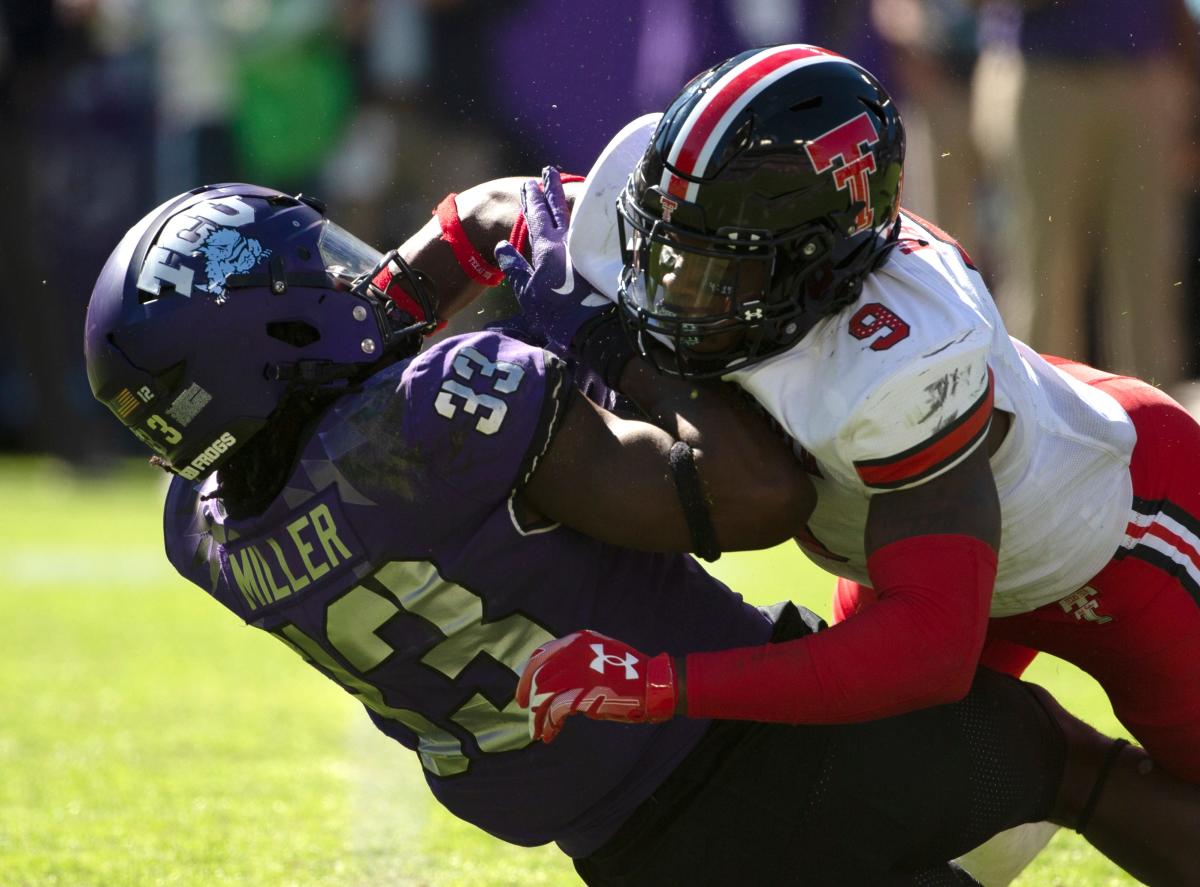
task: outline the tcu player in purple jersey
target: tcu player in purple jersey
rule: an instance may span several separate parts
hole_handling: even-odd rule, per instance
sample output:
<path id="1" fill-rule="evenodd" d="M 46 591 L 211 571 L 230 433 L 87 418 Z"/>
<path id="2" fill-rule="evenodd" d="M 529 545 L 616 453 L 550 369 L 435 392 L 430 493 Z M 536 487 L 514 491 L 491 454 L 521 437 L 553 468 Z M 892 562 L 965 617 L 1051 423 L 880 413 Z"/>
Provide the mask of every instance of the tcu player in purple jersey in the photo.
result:
<path id="1" fill-rule="evenodd" d="M 789 450 L 733 396 L 707 391 L 697 405 L 721 431 L 704 439 L 671 417 L 694 393 L 689 383 L 663 384 L 635 360 L 621 374 L 632 390 L 643 372 L 655 383 L 643 399 L 670 429 L 618 417 L 577 393 L 571 368 L 549 351 L 491 330 L 453 338 L 418 353 L 439 315 L 429 269 L 453 312 L 479 288 L 459 272 L 465 240 L 487 237 L 512 205 L 483 191 L 463 196 L 471 229 L 443 220 L 384 257 L 327 220 L 320 203 L 248 184 L 197 188 L 156 208 L 125 235 L 100 274 L 88 308 L 85 349 L 92 390 L 173 475 L 164 513 L 167 556 L 180 572 L 244 622 L 272 635 L 361 701 L 378 728 L 419 755 L 432 793 L 454 813 L 504 840 L 527 846 L 556 841 L 589 883 L 780 883 L 802 878 L 837 884 L 973 884 L 946 860 L 1006 826 L 1048 816 L 1070 823 L 1094 815 L 1094 840 L 1125 866 L 1175 872 L 1198 837 L 1185 815 L 1194 799 L 1169 779 L 1105 766 L 1106 741 L 1036 691 L 1012 679 L 984 673 L 961 703 L 870 724 L 823 728 L 682 719 L 654 727 L 585 722 L 552 745 L 534 742 L 515 694 L 524 664 L 537 648 L 586 626 L 673 654 L 782 641 L 811 633 L 818 621 L 792 608 L 754 609 L 704 572 L 685 552 L 694 534 L 679 501 L 705 485 L 724 510 L 714 529 L 729 548 L 769 545 L 786 534 L 762 530 L 762 502 L 772 500 L 771 524 L 788 527 L 798 473 Z M 555 175 L 546 180 L 555 211 L 544 201 L 530 217 L 541 278 L 563 264 L 566 211 Z M 630 675 L 641 665 L 597 642 L 590 667 Z M 562 347 L 567 328 L 542 317 L 547 342 Z M 1159 815 L 1182 825 L 1150 832 Z M 1126 824 L 1122 809 L 1138 809 L 1138 821 Z"/>

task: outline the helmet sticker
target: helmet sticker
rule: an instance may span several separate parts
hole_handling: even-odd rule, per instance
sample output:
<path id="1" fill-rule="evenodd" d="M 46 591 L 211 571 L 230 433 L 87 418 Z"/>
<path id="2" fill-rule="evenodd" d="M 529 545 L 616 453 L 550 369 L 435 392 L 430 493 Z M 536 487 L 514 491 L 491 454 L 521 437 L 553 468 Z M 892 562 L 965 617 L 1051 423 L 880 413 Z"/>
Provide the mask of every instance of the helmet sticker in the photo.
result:
<path id="1" fill-rule="evenodd" d="M 814 169 L 818 174 L 832 170 L 837 190 L 849 188 L 852 201 L 865 204 L 856 219 L 854 233 L 870 227 L 875 216 L 870 202 L 869 175 L 877 171 L 875 155 L 868 149 L 879 141 L 879 134 L 869 114 L 865 111 L 806 143 L 805 149 Z M 839 158 L 842 164 L 834 169 L 833 164 Z"/>
<path id="2" fill-rule="evenodd" d="M 186 427 L 212 399 L 212 395 L 197 383 L 193 383 L 174 399 L 166 411 L 166 415 L 174 420 L 179 426 Z"/>
<path id="3" fill-rule="evenodd" d="M 177 469 L 177 473 L 182 477 L 189 480 L 195 480 L 203 470 L 219 460 L 221 456 L 237 443 L 237 439 L 230 432 L 225 432 L 215 439 L 186 466 Z"/>
<path id="4" fill-rule="evenodd" d="M 110 409 L 122 420 L 126 419 L 139 405 L 137 398 L 126 388 L 122 388 L 114 399 L 108 402 Z"/>
<path id="5" fill-rule="evenodd" d="M 195 287 L 220 296 L 224 294 L 226 280 L 229 275 L 248 271 L 272 253 L 258 241 L 235 230 L 254 221 L 255 209 L 241 197 L 232 195 L 203 201 L 176 214 L 169 219 L 148 252 L 138 278 L 138 289 L 160 295 L 164 286 L 172 287 L 180 295 L 191 296 L 197 270 L 202 270 L 207 282 Z M 204 259 L 203 267 L 195 260 Z"/>
<path id="6" fill-rule="evenodd" d="M 231 228 L 220 228 L 210 234 L 200 246 L 199 250 L 206 258 L 205 271 L 207 278 L 207 287 L 201 287 L 216 295 L 224 295 L 226 277 L 232 274 L 245 273 L 271 254 L 271 250 L 265 249 L 256 239 L 248 238 Z"/>

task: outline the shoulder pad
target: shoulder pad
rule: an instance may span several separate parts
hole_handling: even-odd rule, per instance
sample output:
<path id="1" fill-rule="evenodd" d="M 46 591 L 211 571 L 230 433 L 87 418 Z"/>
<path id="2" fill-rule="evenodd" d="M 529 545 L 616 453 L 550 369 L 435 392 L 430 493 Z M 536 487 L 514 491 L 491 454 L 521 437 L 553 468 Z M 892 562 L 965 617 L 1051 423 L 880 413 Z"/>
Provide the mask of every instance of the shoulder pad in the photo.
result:
<path id="1" fill-rule="evenodd" d="M 610 141 L 586 177 L 581 197 L 575 202 L 568 238 L 568 251 L 573 267 L 606 297 L 616 301 L 617 284 L 622 265 L 617 221 L 616 200 L 634 168 L 646 150 L 661 114 L 648 114 L 631 121 Z"/>

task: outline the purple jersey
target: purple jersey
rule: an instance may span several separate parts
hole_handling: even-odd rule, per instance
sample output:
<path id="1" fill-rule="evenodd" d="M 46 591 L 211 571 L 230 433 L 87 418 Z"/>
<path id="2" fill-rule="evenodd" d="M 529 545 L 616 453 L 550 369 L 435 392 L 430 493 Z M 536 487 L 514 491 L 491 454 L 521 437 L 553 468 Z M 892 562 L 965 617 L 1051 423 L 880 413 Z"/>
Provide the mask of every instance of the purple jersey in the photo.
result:
<path id="1" fill-rule="evenodd" d="M 560 361 L 546 352 L 492 331 L 448 339 L 420 356 L 376 373 L 360 392 L 340 398 L 321 418 L 285 487 L 263 515 L 239 521 L 226 517 L 218 501 L 200 499 L 213 480 L 200 488 L 176 478 L 167 497 L 165 520 L 167 553 L 175 567 L 247 622 L 271 633 L 361 701 L 378 728 L 419 754 L 432 792 L 455 814 L 512 843 L 531 845 L 555 841 L 573 857 L 595 850 L 683 759 L 702 735 L 706 722 L 682 719 L 653 727 L 578 720 L 551 746 L 530 743 L 526 713 L 513 702 L 519 673 L 537 645 L 584 627 L 619 637 L 650 653 L 704 650 L 763 643 L 771 633 L 769 619 L 706 574 L 690 557 L 637 552 L 608 545 L 554 524 L 530 525 L 521 520 L 513 497 L 548 445 L 573 390 Z"/>

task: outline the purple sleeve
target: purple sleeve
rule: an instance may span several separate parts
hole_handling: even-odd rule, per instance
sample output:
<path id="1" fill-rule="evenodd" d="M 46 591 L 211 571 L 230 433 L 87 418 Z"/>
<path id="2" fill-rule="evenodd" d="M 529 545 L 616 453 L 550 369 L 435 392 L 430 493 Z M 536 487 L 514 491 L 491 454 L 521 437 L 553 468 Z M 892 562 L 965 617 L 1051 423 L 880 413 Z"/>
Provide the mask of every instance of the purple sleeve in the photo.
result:
<path id="1" fill-rule="evenodd" d="M 447 339 L 414 360 L 403 374 L 399 392 L 406 400 L 404 442 L 422 450 L 423 460 L 439 481 L 460 497 L 488 507 L 504 500 L 531 475 L 540 456 L 547 449 L 573 390 L 562 362 L 549 352 L 491 331 Z"/>

